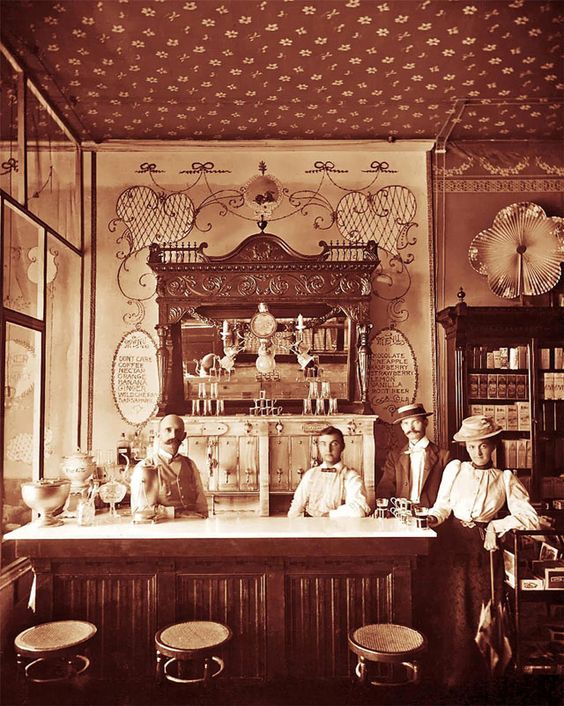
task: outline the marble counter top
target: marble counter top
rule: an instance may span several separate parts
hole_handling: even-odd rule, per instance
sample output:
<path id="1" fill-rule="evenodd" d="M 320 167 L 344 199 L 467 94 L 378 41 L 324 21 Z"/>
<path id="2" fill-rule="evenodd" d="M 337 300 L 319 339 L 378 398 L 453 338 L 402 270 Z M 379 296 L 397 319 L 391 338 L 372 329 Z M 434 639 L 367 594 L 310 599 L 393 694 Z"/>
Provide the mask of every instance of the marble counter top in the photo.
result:
<path id="1" fill-rule="evenodd" d="M 107 515 L 99 514 L 92 526 L 79 526 L 75 520 L 67 519 L 61 527 L 38 527 L 31 523 L 6 534 L 3 541 L 16 543 L 17 556 L 64 556 L 66 551 L 83 556 L 98 556 L 103 554 L 128 556 L 169 555 L 203 555 L 227 553 L 271 555 L 288 555 L 313 553 L 330 554 L 403 553 L 412 554 L 427 553 L 428 544 L 436 535 L 432 529 L 418 529 L 394 519 L 354 518 L 311 518 L 216 516 L 205 519 L 197 517 L 166 520 L 153 524 L 133 524 L 130 517 L 124 516 L 117 522 L 109 522 Z"/>
<path id="2" fill-rule="evenodd" d="M 393 518 L 383 520 L 371 518 L 321 518 L 247 517 L 243 516 L 199 518 L 181 518 L 166 520 L 153 524 L 135 524 L 125 515 L 117 522 L 108 522 L 104 513 L 96 516 L 93 526 L 80 526 L 74 519 L 64 519 L 64 525 L 56 527 L 38 527 L 31 523 L 4 535 L 4 541 L 23 540 L 59 540 L 78 539 L 83 540 L 118 539 L 172 539 L 176 538 L 195 539 L 211 538 L 216 539 L 272 538 L 323 538 L 410 537 L 431 538 L 437 536 L 432 529 L 418 529 Z"/>

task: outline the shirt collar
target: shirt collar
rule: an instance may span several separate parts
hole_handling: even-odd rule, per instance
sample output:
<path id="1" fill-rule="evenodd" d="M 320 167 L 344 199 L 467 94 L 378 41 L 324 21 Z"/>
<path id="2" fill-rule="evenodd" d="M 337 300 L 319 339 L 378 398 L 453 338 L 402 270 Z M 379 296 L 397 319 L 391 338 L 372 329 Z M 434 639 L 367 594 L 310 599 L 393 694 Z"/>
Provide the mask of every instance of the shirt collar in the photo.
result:
<path id="1" fill-rule="evenodd" d="M 158 450 L 158 455 L 162 457 L 166 462 L 168 462 L 172 461 L 174 457 L 168 452 L 161 447 L 159 445 Z"/>
<path id="2" fill-rule="evenodd" d="M 424 436 L 414 444 L 410 443 L 408 445 L 408 452 L 421 451 L 426 449 L 430 442 L 429 437 Z"/>
<path id="3" fill-rule="evenodd" d="M 344 465 L 345 464 L 341 461 L 338 462 L 334 464 L 330 464 L 323 462 L 320 466 L 320 468 L 335 468 L 336 471 L 340 471 L 343 469 Z"/>

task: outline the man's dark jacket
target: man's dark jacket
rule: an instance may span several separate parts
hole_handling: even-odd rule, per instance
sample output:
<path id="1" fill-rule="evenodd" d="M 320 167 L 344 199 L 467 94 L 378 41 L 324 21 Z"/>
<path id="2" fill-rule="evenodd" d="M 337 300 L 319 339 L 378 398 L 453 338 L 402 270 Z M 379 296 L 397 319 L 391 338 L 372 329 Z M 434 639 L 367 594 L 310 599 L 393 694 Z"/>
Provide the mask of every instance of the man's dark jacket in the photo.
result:
<path id="1" fill-rule="evenodd" d="M 376 497 L 388 498 L 393 497 L 410 499 L 410 456 L 407 452 L 410 444 L 406 444 L 401 449 L 393 449 L 389 452 L 384 465 L 383 473 L 376 490 Z M 444 468 L 451 459 L 450 452 L 439 448 L 435 443 L 430 441 L 425 451 L 425 456 L 420 504 L 426 507 L 432 507 L 436 499 Z"/>

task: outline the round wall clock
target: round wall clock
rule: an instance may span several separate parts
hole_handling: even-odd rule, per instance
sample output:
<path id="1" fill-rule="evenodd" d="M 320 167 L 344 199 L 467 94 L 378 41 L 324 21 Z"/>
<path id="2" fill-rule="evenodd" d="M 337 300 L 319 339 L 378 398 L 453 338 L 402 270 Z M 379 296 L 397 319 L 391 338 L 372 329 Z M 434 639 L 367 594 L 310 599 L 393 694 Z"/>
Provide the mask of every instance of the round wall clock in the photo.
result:
<path id="1" fill-rule="evenodd" d="M 269 312 L 266 304 L 261 303 L 259 306 L 259 311 L 252 318 L 250 322 L 250 329 L 253 335 L 258 338 L 271 338 L 277 330 L 277 319 Z"/>

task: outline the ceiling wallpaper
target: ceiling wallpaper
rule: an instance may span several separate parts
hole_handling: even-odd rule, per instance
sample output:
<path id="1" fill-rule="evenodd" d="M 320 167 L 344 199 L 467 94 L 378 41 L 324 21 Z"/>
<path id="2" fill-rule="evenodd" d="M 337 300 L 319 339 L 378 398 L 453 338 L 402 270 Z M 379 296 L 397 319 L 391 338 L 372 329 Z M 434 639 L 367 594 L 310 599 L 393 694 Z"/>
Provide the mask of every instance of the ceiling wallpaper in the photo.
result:
<path id="1" fill-rule="evenodd" d="M 2 0 L 2 23 L 6 42 L 25 63 L 83 140 L 136 139 L 312 139 L 435 138 L 452 118 L 452 137 L 459 140 L 505 138 L 555 139 L 562 135 L 561 3 L 541 0 L 262 0 Z M 460 100 L 467 101 L 459 113 Z"/>

